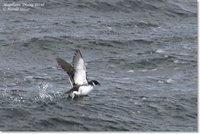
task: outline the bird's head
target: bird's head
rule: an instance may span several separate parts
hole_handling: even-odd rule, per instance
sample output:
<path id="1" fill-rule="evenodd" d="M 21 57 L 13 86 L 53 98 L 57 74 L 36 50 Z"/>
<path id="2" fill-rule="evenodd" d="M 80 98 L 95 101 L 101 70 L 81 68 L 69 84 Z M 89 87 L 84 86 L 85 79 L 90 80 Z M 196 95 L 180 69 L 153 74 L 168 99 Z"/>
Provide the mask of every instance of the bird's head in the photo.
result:
<path id="1" fill-rule="evenodd" d="M 94 86 L 96 85 L 100 85 L 101 84 L 97 81 L 95 80 L 93 80 L 88 83 L 91 84 Z"/>

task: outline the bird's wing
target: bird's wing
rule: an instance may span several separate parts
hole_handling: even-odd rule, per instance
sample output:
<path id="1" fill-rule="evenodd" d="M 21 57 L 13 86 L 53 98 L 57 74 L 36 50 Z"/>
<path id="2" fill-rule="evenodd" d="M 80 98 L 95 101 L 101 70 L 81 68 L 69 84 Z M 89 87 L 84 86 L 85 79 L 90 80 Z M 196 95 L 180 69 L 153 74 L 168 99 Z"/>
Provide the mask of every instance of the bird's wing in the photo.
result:
<path id="1" fill-rule="evenodd" d="M 74 77 L 74 69 L 71 64 L 70 64 L 64 60 L 60 58 L 55 59 L 57 60 L 57 62 L 65 72 L 69 75 L 69 79 L 72 86 L 75 84 L 73 77 Z"/>
<path id="2" fill-rule="evenodd" d="M 74 80 L 75 84 L 80 85 L 86 84 L 88 83 L 87 80 L 86 69 L 84 61 L 81 54 L 80 50 L 76 50 L 73 58 L 73 66 L 75 71 L 74 76 Z"/>

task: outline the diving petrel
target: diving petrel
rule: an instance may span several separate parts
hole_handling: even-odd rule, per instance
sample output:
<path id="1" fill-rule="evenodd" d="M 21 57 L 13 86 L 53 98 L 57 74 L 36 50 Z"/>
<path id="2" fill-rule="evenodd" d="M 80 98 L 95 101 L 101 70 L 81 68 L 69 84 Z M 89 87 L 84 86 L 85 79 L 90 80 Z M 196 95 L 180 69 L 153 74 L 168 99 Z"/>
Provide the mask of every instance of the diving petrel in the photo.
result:
<path id="1" fill-rule="evenodd" d="M 68 94 L 72 99 L 76 96 L 81 96 L 86 95 L 91 91 L 94 89 L 95 85 L 100 85 L 100 83 L 98 81 L 94 80 L 88 81 L 87 76 L 85 64 L 81 53 L 80 50 L 76 50 L 73 57 L 72 64 L 72 65 L 64 60 L 60 58 L 57 58 L 57 62 L 66 73 L 68 74 L 70 82 L 73 87 L 68 91 L 65 93 Z"/>

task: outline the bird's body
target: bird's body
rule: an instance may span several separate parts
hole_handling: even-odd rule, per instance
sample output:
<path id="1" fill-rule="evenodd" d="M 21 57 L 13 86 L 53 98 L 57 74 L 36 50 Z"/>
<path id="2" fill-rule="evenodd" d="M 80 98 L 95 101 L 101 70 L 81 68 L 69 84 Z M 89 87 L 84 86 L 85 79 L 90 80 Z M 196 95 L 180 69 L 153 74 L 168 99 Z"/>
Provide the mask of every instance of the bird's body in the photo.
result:
<path id="1" fill-rule="evenodd" d="M 86 95 L 95 88 L 93 87 L 95 86 L 91 85 L 87 84 L 89 85 L 83 85 L 75 87 L 73 87 L 69 93 L 69 95 L 72 99 L 73 98 L 76 96 L 82 96 Z"/>
<path id="2" fill-rule="evenodd" d="M 69 75 L 69 79 L 72 86 L 74 86 L 70 90 L 66 92 L 72 99 L 76 96 L 81 96 L 86 95 L 91 91 L 93 90 L 95 85 L 101 85 L 96 80 L 88 81 L 87 76 L 86 69 L 84 61 L 80 52 L 80 50 L 76 50 L 75 54 L 74 55 L 72 65 L 68 63 L 64 60 L 60 58 L 57 58 L 57 61 L 58 63 L 65 72 Z"/>

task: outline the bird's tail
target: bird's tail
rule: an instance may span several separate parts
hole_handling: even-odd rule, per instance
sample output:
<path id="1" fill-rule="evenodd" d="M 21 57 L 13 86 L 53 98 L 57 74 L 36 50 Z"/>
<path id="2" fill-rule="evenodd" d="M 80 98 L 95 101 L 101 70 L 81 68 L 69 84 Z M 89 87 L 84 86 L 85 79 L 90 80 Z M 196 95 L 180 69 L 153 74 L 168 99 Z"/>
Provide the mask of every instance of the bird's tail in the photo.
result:
<path id="1" fill-rule="evenodd" d="M 68 91 L 63 94 L 65 94 L 69 95 L 71 92 L 71 90 Z"/>
<path id="2" fill-rule="evenodd" d="M 74 85 L 75 86 L 68 91 L 64 93 L 66 94 L 69 94 L 74 91 L 78 91 L 79 86 Z"/>

